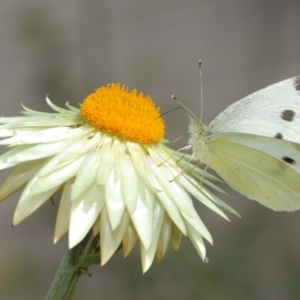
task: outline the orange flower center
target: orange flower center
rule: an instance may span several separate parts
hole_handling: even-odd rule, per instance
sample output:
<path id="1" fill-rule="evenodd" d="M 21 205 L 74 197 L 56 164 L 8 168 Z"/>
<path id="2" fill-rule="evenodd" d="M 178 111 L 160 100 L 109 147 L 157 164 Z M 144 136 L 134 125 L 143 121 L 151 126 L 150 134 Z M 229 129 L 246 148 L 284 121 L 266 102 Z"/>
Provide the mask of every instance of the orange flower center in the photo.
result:
<path id="1" fill-rule="evenodd" d="M 144 144 L 150 144 L 160 141 L 164 135 L 164 123 L 159 113 L 159 108 L 156 108 L 150 96 L 145 96 L 141 93 L 138 94 L 136 90 L 129 92 L 127 88 L 118 84 L 110 84 L 106 86 L 98 88 L 95 92 L 87 96 L 83 102 L 80 109 L 81 117 L 89 124 L 95 128 L 123 139 Z"/>

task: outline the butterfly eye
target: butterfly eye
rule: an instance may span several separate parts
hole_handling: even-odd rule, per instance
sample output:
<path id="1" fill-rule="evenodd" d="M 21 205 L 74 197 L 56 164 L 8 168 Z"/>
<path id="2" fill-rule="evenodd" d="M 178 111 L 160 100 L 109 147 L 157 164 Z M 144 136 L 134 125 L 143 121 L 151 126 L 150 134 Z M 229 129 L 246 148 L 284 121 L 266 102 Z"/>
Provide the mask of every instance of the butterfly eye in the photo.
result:
<path id="1" fill-rule="evenodd" d="M 201 135 L 203 131 L 203 124 L 202 124 L 198 122 L 196 123 L 195 124 L 195 129 L 194 127 L 195 131 L 194 132 L 199 135 Z"/>

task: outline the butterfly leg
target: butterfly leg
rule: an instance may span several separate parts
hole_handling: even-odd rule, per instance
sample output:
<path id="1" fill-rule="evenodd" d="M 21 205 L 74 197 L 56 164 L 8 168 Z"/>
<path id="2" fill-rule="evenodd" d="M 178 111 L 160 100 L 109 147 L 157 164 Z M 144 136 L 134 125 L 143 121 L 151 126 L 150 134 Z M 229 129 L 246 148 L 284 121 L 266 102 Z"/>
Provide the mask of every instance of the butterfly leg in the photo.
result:
<path id="1" fill-rule="evenodd" d="M 189 146 L 186 146 L 177 150 L 178 151 L 183 151 L 192 149 L 192 145 L 187 145 Z"/>
<path id="2" fill-rule="evenodd" d="M 208 167 L 208 166 L 207 164 L 203 171 L 200 181 L 200 186 L 202 189 L 202 184 L 205 172 L 207 171 Z"/>

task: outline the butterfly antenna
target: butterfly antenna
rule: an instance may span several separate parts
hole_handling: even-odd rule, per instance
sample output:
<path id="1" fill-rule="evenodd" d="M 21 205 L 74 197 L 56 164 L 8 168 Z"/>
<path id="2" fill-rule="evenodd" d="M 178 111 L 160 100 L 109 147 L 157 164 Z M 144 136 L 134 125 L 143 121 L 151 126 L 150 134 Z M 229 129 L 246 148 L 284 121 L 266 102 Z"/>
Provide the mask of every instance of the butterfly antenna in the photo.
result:
<path id="1" fill-rule="evenodd" d="M 202 73 L 201 68 L 202 62 L 203 61 L 199 60 L 198 65 L 199 70 L 200 84 L 200 121 L 202 120 L 203 108 L 203 90 L 202 77 Z"/>
<path id="2" fill-rule="evenodd" d="M 191 116 L 195 119 L 198 119 L 196 115 L 190 110 L 185 106 L 178 100 L 177 99 L 174 94 L 173 96 L 172 94 L 171 98 L 177 102 L 186 112 L 188 115 L 190 119 L 192 119 Z"/>
<path id="3" fill-rule="evenodd" d="M 163 116 L 164 115 L 165 115 L 178 109 L 181 109 L 186 110 L 182 107 L 177 107 L 161 114 L 156 118 L 155 119 L 155 120 Z"/>

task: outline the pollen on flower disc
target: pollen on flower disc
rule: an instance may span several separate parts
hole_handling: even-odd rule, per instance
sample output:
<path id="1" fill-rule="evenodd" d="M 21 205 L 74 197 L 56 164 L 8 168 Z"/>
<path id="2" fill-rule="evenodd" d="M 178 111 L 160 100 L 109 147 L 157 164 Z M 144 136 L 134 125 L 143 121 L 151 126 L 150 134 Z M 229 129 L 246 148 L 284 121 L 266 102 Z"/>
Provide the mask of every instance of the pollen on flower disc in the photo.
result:
<path id="1" fill-rule="evenodd" d="M 154 104 L 150 96 L 145 96 L 135 90 L 128 92 L 128 88 L 121 86 L 118 84 L 111 84 L 101 87 L 91 94 L 86 97 L 81 106 L 81 117 L 89 124 L 95 128 L 116 136 L 122 139 L 145 144 L 149 144 L 157 142 L 163 138 L 164 134 L 164 122 L 160 116 L 159 109 Z"/>

